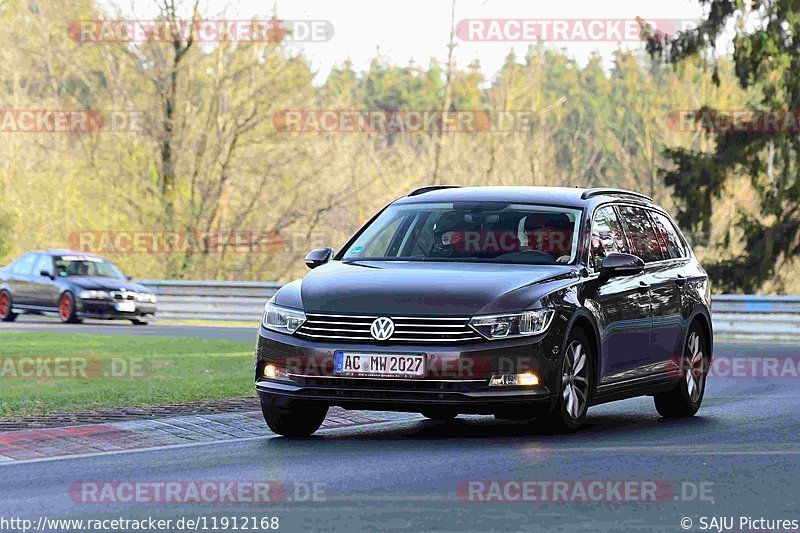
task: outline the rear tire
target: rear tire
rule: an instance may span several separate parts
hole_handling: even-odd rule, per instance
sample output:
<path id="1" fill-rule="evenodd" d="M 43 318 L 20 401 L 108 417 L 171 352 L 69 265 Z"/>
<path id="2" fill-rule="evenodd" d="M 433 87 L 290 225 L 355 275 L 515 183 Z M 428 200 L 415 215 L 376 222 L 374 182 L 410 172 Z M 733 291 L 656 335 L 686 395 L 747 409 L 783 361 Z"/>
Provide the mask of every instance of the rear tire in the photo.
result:
<path id="1" fill-rule="evenodd" d="M 309 403 L 291 403 L 289 407 L 277 407 L 261 403 L 262 413 L 269 429 L 277 434 L 289 437 L 306 437 L 311 435 L 322 425 L 328 410 L 328 406 Z"/>
<path id="2" fill-rule="evenodd" d="M 64 323 L 80 323 L 81 321 L 77 318 L 75 300 L 74 295 L 68 291 L 63 293 L 59 299 L 59 318 Z"/>
<path id="3" fill-rule="evenodd" d="M 549 431 L 556 433 L 570 432 L 578 429 L 584 422 L 593 391 L 594 356 L 586 333 L 580 329 L 572 329 L 559 359 L 560 364 L 554 389 L 558 395 L 554 406 L 540 420 Z"/>
<path id="4" fill-rule="evenodd" d="M 421 415 L 429 419 L 434 420 L 442 421 L 451 420 L 457 417 L 459 414 L 453 411 L 432 409 L 433 410 L 427 410 L 421 411 Z"/>
<path id="5" fill-rule="evenodd" d="M 5 322 L 12 322 L 16 319 L 18 315 L 12 312 L 13 302 L 11 295 L 8 291 L 4 290 L 0 292 L 0 321 Z"/>
<path id="6" fill-rule="evenodd" d="M 654 395 L 654 401 L 657 412 L 664 418 L 681 418 L 694 416 L 699 409 L 703 399 L 708 365 L 707 343 L 703 330 L 696 321 L 690 328 L 682 355 L 679 369 L 680 379 L 674 389 L 668 392 Z"/>

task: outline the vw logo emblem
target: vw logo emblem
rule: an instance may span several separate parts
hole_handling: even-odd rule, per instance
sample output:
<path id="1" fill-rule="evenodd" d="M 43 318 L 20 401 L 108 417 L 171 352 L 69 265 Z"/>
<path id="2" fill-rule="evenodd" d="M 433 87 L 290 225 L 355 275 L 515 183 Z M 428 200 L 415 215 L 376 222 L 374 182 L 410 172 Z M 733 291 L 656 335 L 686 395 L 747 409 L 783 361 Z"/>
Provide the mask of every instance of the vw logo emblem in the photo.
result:
<path id="1" fill-rule="evenodd" d="M 383 341 L 389 339 L 393 334 L 395 330 L 394 322 L 389 317 L 378 317 L 372 324 L 370 330 L 371 334 L 376 340 Z"/>

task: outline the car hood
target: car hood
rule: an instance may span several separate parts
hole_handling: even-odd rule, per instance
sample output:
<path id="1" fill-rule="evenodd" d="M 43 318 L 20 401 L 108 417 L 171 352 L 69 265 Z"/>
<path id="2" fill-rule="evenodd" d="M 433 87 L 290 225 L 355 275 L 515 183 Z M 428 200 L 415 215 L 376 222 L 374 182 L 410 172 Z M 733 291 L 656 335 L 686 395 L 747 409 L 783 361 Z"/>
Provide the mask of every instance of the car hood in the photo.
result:
<path id="1" fill-rule="evenodd" d="M 312 271 L 301 281 L 288 284 L 276 295 L 276 303 L 290 307 L 302 308 L 311 313 L 411 315 L 469 316 L 478 313 L 525 309 L 536 295 L 529 290 L 531 286 L 558 279 L 573 279 L 575 270 L 566 266 L 554 266 L 469 263 L 375 262 L 347 262 L 333 261 Z"/>
<path id="2" fill-rule="evenodd" d="M 129 291 L 150 293 L 152 291 L 141 285 L 131 281 L 112 278 L 89 276 L 69 276 L 61 279 L 83 289 L 94 290 L 98 290 L 119 291 L 123 289 Z"/>

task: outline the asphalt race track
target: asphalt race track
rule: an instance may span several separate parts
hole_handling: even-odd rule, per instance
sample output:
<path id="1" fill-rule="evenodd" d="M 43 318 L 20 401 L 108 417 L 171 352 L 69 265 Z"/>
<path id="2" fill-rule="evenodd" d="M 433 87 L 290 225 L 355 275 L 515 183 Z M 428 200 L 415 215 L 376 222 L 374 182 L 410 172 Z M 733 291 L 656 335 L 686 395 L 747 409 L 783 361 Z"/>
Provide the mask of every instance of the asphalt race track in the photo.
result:
<path id="1" fill-rule="evenodd" d="M 735 519 L 734 530 L 758 529 L 751 522 L 740 528 L 740 517 L 800 520 L 800 377 L 789 372 L 780 377 L 763 377 L 745 369 L 738 375 L 710 376 L 702 409 L 696 418 L 676 421 L 658 418 L 650 398 L 642 398 L 591 408 L 584 431 L 555 437 L 538 431 L 535 423 L 499 422 L 490 417 L 462 417 L 447 423 L 417 418 L 358 427 L 322 430 L 310 439 L 292 440 L 271 435 L 244 441 L 0 465 L 0 517 L 55 518 L 145 518 L 279 517 L 281 530 L 371 530 L 448 531 L 465 530 L 698 531 L 715 516 Z M 78 493 L 85 483 L 142 482 L 275 482 L 281 496 L 272 501 L 253 504 L 245 497 L 234 503 L 179 503 L 143 498 L 133 504 L 117 500 L 94 503 Z M 66 326 L 28 318 L 16 324 L 0 326 L 0 331 L 71 331 L 95 334 L 132 334 L 254 339 L 253 329 L 93 324 Z M 798 366 L 797 343 L 717 342 L 715 356 L 719 359 L 752 356 L 753 360 L 776 357 Z M 610 489 L 614 482 L 624 482 L 631 491 Z M 554 497 L 556 479 L 563 492 Z"/>

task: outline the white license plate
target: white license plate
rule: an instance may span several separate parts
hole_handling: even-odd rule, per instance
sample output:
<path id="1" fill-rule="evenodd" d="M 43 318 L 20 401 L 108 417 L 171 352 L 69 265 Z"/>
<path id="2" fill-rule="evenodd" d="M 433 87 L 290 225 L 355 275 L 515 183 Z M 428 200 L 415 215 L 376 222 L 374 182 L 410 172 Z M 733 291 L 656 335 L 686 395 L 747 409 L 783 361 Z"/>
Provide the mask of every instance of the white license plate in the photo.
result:
<path id="1" fill-rule="evenodd" d="M 379 354 L 336 351 L 334 355 L 334 370 L 337 375 L 373 377 L 421 377 L 425 375 L 425 355 L 415 354 Z"/>
<path id="2" fill-rule="evenodd" d="M 114 304 L 115 310 L 122 312 L 136 312 L 136 306 L 135 302 L 129 301 L 125 301 L 123 302 L 119 302 Z"/>

